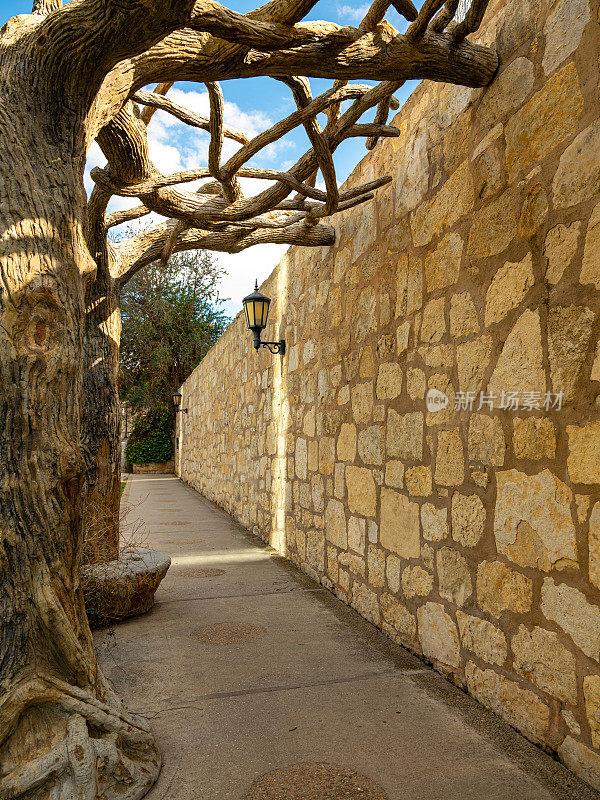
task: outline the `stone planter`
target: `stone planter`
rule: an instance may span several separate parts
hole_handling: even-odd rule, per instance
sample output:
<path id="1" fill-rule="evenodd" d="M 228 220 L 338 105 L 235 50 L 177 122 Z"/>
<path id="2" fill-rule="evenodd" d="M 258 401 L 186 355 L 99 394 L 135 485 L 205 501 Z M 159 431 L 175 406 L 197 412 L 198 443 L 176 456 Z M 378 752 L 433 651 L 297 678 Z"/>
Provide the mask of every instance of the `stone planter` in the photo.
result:
<path id="1" fill-rule="evenodd" d="M 154 595 L 160 583 L 165 576 L 172 561 L 165 553 L 139 548 L 128 548 L 121 552 L 119 559 L 108 562 L 85 565 L 82 569 L 82 583 L 87 613 L 93 627 L 98 627 L 136 615 L 145 613 L 151 609 L 154 603 Z"/>
<path id="2" fill-rule="evenodd" d="M 174 472 L 174 460 L 172 459 L 167 462 L 159 463 L 153 462 L 146 464 L 133 464 L 132 466 L 133 474 L 165 474 Z"/>

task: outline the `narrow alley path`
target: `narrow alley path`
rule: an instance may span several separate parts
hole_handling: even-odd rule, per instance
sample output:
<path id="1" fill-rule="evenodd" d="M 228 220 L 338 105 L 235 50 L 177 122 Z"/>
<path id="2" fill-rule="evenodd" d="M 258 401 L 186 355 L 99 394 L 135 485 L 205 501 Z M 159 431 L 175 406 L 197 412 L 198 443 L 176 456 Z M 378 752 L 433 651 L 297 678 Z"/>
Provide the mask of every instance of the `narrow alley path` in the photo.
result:
<path id="1" fill-rule="evenodd" d="M 163 753 L 163 771 L 148 800 L 309 800 L 353 800 L 501 800 L 598 799 L 599 795 L 416 658 L 394 644 L 320 586 L 301 574 L 230 518 L 172 476 L 132 475 L 125 500 L 146 526 L 149 546 L 169 554 L 174 562 L 156 597 L 156 606 L 150 613 L 97 633 L 96 640 L 102 667 L 130 709 L 150 718 Z M 327 778 L 328 768 L 314 768 L 319 762 L 355 771 L 368 779 L 361 787 L 324 795 L 316 787 Z M 301 764 L 307 766 L 260 780 L 265 773 Z M 294 788 L 294 781 L 304 786 L 302 793 Z"/>

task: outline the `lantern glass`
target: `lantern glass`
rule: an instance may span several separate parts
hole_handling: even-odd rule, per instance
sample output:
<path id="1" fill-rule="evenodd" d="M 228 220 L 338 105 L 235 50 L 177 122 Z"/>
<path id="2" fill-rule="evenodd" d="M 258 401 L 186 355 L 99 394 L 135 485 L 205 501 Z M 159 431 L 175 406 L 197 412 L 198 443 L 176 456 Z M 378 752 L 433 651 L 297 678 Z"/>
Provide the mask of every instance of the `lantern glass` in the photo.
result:
<path id="1" fill-rule="evenodd" d="M 182 394 L 179 392 L 175 392 L 173 395 L 173 402 L 176 409 L 178 409 L 180 406 L 182 399 Z"/>
<path id="2" fill-rule="evenodd" d="M 250 329 L 263 329 L 267 323 L 269 308 L 271 299 L 259 292 L 256 284 L 254 292 L 244 298 L 243 302 L 245 310 L 247 323 Z"/>

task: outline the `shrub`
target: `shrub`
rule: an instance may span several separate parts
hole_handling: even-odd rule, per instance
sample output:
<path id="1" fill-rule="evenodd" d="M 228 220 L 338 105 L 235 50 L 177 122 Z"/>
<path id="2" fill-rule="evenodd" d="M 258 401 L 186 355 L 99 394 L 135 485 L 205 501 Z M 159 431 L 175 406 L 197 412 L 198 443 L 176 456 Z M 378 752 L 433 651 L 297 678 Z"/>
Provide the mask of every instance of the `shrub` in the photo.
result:
<path id="1" fill-rule="evenodd" d="M 138 420 L 126 446 L 125 455 L 127 462 L 133 464 L 163 463 L 169 461 L 173 455 L 173 421 L 170 413 L 166 411 L 161 413 L 146 415 Z"/>

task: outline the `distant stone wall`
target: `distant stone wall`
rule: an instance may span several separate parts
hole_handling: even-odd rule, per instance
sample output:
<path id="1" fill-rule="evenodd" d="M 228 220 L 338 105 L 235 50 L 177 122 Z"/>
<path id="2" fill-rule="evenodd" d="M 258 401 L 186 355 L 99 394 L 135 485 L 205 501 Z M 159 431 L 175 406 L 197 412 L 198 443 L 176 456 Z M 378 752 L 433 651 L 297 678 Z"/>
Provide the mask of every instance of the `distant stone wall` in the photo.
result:
<path id="1" fill-rule="evenodd" d="M 132 464 L 132 470 L 133 474 L 165 474 L 174 472 L 174 460 L 172 459 L 167 462 L 150 462 L 147 464 Z"/>
<path id="2" fill-rule="evenodd" d="M 503 66 L 486 91 L 423 83 L 396 117 L 402 136 L 383 143 L 355 169 L 350 185 L 387 173 L 394 181 L 373 203 L 345 213 L 337 223 L 337 246 L 317 250 L 291 249 L 263 286 L 273 301 L 267 339 L 287 338 L 285 358 L 254 350 L 240 315 L 181 389 L 189 415 L 181 415 L 176 469 L 185 481 L 219 504 L 393 638 L 418 653 L 535 742 L 558 753 L 563 762 L 600 788 L 600 121 L 598 0 L 515 0 L 491 4 L 481 39 L 498 47 Z"/>

